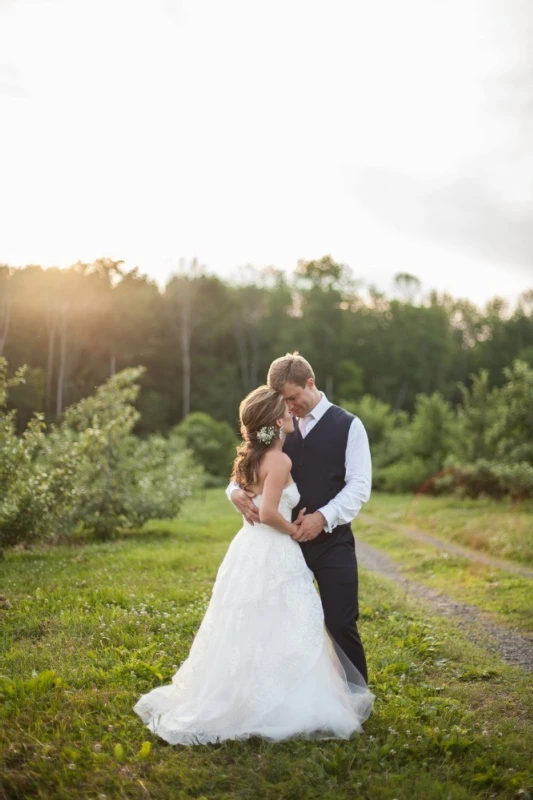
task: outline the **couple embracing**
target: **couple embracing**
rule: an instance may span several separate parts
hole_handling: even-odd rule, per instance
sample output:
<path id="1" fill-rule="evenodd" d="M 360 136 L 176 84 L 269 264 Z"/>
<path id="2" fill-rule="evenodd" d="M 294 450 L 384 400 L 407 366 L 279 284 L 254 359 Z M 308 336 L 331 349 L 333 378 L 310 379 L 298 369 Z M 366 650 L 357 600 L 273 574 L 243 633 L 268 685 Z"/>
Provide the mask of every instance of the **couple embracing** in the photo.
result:
<path id="1" fill-rule="evenodd" d="M 272 742 L 290 738 L 347 738 L 361 727 L 370 714 L 375 696 L 368 690 L 366 659 L 356 624 L 358 584 L 354 540 L 350 524 L 370 495 L 371 465 L 367 435 L 360 420 L 329 401 L 316 387 L 312 367 L 297 352 L 275 360 L 268 371 L 268 385 L 255 389 L 240 404 L 242 442 L 235 459 L 228 497 L 242 514 L 244 524 L 231 543 L 219 569 L 208 608 L 188 655 L 169 685 L 158 687 L 141 697 L 134 708 L 147 726 L 171 744 L 202 744 L 259 736 Z"/>

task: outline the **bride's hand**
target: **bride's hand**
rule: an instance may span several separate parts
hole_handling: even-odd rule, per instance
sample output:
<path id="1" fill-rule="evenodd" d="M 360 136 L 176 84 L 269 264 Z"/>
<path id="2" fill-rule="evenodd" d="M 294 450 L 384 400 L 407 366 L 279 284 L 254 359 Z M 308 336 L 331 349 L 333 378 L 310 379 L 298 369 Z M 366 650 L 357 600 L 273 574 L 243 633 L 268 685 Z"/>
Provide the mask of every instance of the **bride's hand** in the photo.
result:
<path id="1" fill-rule="evenodd" d="M 304 516 L 305 516 L 306 508 L 302 508 L 298 514 L 298 515 L 294 523 L 295 524 L 299 526 L 300 525 L 302 521 Z"/>

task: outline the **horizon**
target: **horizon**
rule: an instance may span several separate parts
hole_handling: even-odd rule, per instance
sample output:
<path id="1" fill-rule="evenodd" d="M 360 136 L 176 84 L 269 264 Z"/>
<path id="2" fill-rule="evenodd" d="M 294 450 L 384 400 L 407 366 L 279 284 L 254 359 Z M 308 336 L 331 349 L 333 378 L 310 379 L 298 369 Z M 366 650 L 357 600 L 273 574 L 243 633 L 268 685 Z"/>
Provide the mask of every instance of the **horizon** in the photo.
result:
<path id="1" fill-rule="evenodd" d="M 355 274 L 349 264 L 342 264 L 349 269 L 349 275 L 354 283 L 353 294 L 363 300 L 364 304 L 370 302 L 372 290 L 377 290 L 387 301 L 400 300 L 416 305 L 427 305 L 434 291 L 441 300 L 446 295 L 457 301 L 467 301 L 483 312 L 492 301 L 503 300 L 505 304 L 502 314 L 503 318 L 511 316 L 518 307 L 521 296 L 528 292 L 533 293 L 533 283 L 511 300 L 502 294 L 494 294 L 481 303 L 463 295 L 454 295 L 446 290 L 439 291 L 436 287 L 427 285 L 420 281 L 420 286 L 411 298 L 407 299 L 401 289 L 397 287 L 392 279 L 388 289 L 383 289 Z M 181 274 L 178 267 L 172 270 L 163 281 L 143 269 L 137 264 L 129 264 L 123 260 L 102 256 L 99 258 L 86 262 L 79 260 L 66 266 L 37 264 L 33 263 L 18 266 L 0 263 L 1 267 L 19 271 L 33 267 L 38 267 L 45 271 L 49 269 L 67 270 L 81 264 L 91 266 L 99 261 L 111 260 L 118 264 L 125 274 L 136 270 L 141 278 L 145 278 L 156 285 L 160 293 L 164 292 L 171 277 Z M 244 280 L 237 274 L 242 267 L 238 267 L 224 275 L 209 269 L 208 265 L 200 264 L 200 273 L 195 277 L 217 278 L 231 286 L 254 284 L 253 280 Z M 295 275 L 297 264 L 290 270 L 280 270 L 289 284 Z M 259 268 L 249 264 L 243 268 L 257 270 L 279 269 L 274 265 L 265 265 Z M 411 273 L 407 273 L 414 278 L 419 277 Z"/>

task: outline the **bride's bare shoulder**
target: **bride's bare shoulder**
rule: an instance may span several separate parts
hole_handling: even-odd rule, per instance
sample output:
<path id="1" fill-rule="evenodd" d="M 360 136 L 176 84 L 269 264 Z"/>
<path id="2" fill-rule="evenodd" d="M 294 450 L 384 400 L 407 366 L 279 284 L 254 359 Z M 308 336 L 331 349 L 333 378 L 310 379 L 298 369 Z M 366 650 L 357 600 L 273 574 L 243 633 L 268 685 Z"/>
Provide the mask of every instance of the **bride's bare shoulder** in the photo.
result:
<path id="1" fill-rule="evenodd" d="M 292 462 L 288 455 L 280 450 L 270 450 L 263 456 L 262 467 L 267 471 L 275 470 L 284 471 L 290 471 L 292 468 Z"/>
<path id="2" fill-rule="evenodd" d="M 287 454 L 280 450 L 270 450 L 265 453 L 264 457 L 264 461 L 273 465 L 291 465 L 292 467 L 292 462 L 290 458 Z"/>

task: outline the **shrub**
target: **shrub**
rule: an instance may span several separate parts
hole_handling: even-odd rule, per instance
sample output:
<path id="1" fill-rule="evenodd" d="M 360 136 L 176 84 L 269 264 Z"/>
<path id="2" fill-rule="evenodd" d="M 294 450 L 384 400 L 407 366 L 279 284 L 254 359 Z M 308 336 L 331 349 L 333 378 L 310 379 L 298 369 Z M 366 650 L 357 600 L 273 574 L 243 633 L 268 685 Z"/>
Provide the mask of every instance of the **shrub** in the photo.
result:
<path id="1" fill-rule="evenodd" d="M 512 464 L 501 463 L 484 459 L 479 459 L 471 464 L 457 465 L 452 469 L 453 479 L 450 487 L 469 497 L 476 497 L 483 495 L 499 498 L 508 495 L 515 499 L 524 499 L 533 497 L 533 466 L 525 461 Z"/>
<path id="2" fill-rule="evenodd" d="M 199 471 L 180 443 L 157 435 L 140 441 L 131 432 L 140 414 L 133 406 L 139 390 L 137 382 L 144 368 L 130 368 L 118 373 L 97 389 L 96 393 L 68 409 L 61 425 L 51 433 L 44 458 L 56 478 L 55 489 L 61 488 L 63 520 L 69 530 L 80 524 L 100 538 L 108 538 L 116 528 L 137 526 L 150 518 L 163 518 L 176 516 L 183 501 L 198 480 Z M 66 466 L 72 478 L 70 492 L 65 492 L 64 479 Z"/>
<path id="3" fill-rule="evenodd" d="M 375 488 L 390 492 L 415 492 L 419 490 L 425 482 L 432 474 L 428 467 L 427 462 L 416 456 L 409 459 L 403 459 L 387 467 L 376 470 L 373 483 Z"/>
<path id="4" fill-rule="evenodd" d="M 142 525 L 148 518 L 169 518 L 177 514 L 184 499 L 198 482 L 201 472 L 185 449 L 181 440 L 154 436 L 139 441 L 131 432 L 139 415 L 133 406 L 139 388 L 136 382 L 142 373 L 142 368 L 123 370 L 98 388 L 94 394 L 66 410 L 63 421 L 45 436 L 42 418 L 36 415 L 20 438 L 16 436 L 14 414 L 4 410 L 8 385 L 23 380 L 22 372 L 10 382 L 6 381 L 6 362 L 0 360 L 0 547 L 70 532 L 78 526 L 103 538 L 109 537 L 116 528 Z"/>
<path id="5" fill-rule="evenodd" d="M 394 412 L 390 405 L 370 395 L 364 395 L 359 402 L 347 401 L 342 403 L 343 407 L 360 418 L 367 432 L 371 451 L 373 467 L 373 484 L 375 489 L 384 489 L 384 468 L 400 460 L 406 450 L 405 443 L 408 420 L 406 412 Z"/>
<path id="6" fill-rule="evenodd" d="M 15 411 L 6 411 L 8 389 L 24 383 L 25 368 L 20 369 L 12 379 L 7 380 L 7 361 L 0 357 L 0 548 L 36 538 L 44 533 L 47 517 L 46 476 L 40 471 L 35 469 L 35 455 L 39 448 L 44 437 L 44 422 L 41 415 L 35 415 L 20 438 L 16 433 Z"/>
<path id="7" fill-rule="evenodd" d="M 527 364 L 518 360 L 513 362 L 512 367 L 504 369 L 504 374 L 507 380 L 503 386 L 493 390 L 497 411 L 492 425 L 487 435 L 489 445 L 493 454 L 502 462 L 517 462 L 526 461 L 533 465 L 533 369 Z"/>
<path id="8" fill-rule="evenodd" d="M 470 391 L 462 387 L 463 406 L 458 412 L 458 435 L 451 449 L 452 454 L 448 460 L 448 465 L 454 468 L 453 487 L 470 496 L 485 494 L 496 497 L 507 495 L 516 498 L 533 497 L 533 370 L 527 363 L 516 360 L 510 368 L 504 370 L 506 381 L 502 387 L 488 388 L 488 373 L 482 370 L 478 376 L 472 376 L 472 387 Z"/>
<path id="9" fill-rule="evenodd" d="M 478 459 L 490 457 L 490 445 L 488 439 L 488 433 L 493 423 L 496 412 L 494 395 L 489 386 L 489 374 L 487 370 L 481 370 L 479 374 L 470 376 L 472 383 L 470 390 L 462 384 L 458 385 L 462 395 L 462 405 L 457 411 L 458 434 L 452 443 L 451 452 L 463 463 L 472 463 Z"/>
<path id="10" fill-rule="evenodd" d="M 377 432 L 378 443 L 372 450 L 374 468 L 373 485 L 375 489 L 396 492 L 405 492 L 416 491 L 432 477 L 441 471 L 453 439 L 455 425 L 453 412 L 448 402 L 437 392 L 430 396 L 418 395 L 416 399 L 416 408 L 411 422 L 402 414 L 394 416 L 392 410 L 384 404 L 368 403 L 370 424 Z M 425 486 L 426 490 L 434 491 L 436 487 L 431 483 Z"/>
<path id="11" fill-rule="evenodd" d="M 130 459 L 124 471 L 130 479 L 128 489 L 122 496 L 124 525 L 129 527 L 142 525 L 149 519 L 175 517 L 179 512 L 184 501 L 201 482 L 202 470 L 194 461 L 191 453 L 183 449 L 179 440 L 170 440 L 162 436 L 155 435 L 143 440 L 134 440 Z"/>
<path id="12" fill-rule="evenodd" d="M 183 439 L 187 448 L 191 450 L 198 464 L 202 466 L 209 475 L 214 477 L 220 483 L 227 481 L 231 471 L 231 466 L 234 459 L 237 442 L 237 438 L 230 425 L 226 422 L 217 421 L 207 414 L 202 412 L 192 412 L 182 422 L 173 428 L 172 435 Z"/>
<path id="13" fill-rule="evenodd" d="M 362 421 L 368 434 L 370 444 L 374 447 L 378 445 L 389 437 L 396 424 L 396 417 L 390 405 L 370 395 L 366 394 L 358 402 L 350 401 L 343 401 L 341 404 L 345 409 L 359 417 Z"/>
<path id="14" fill-rule="evenodd" d="M 427 465 L 429 474 L 440 471 L 451 448 L 456 430 L 454 415 L 450 405 L 438 391 L 430 395 L 417 395 L 413 419 L 409 429 L 408 448 L 409 454 L 423 460 Z"/>

